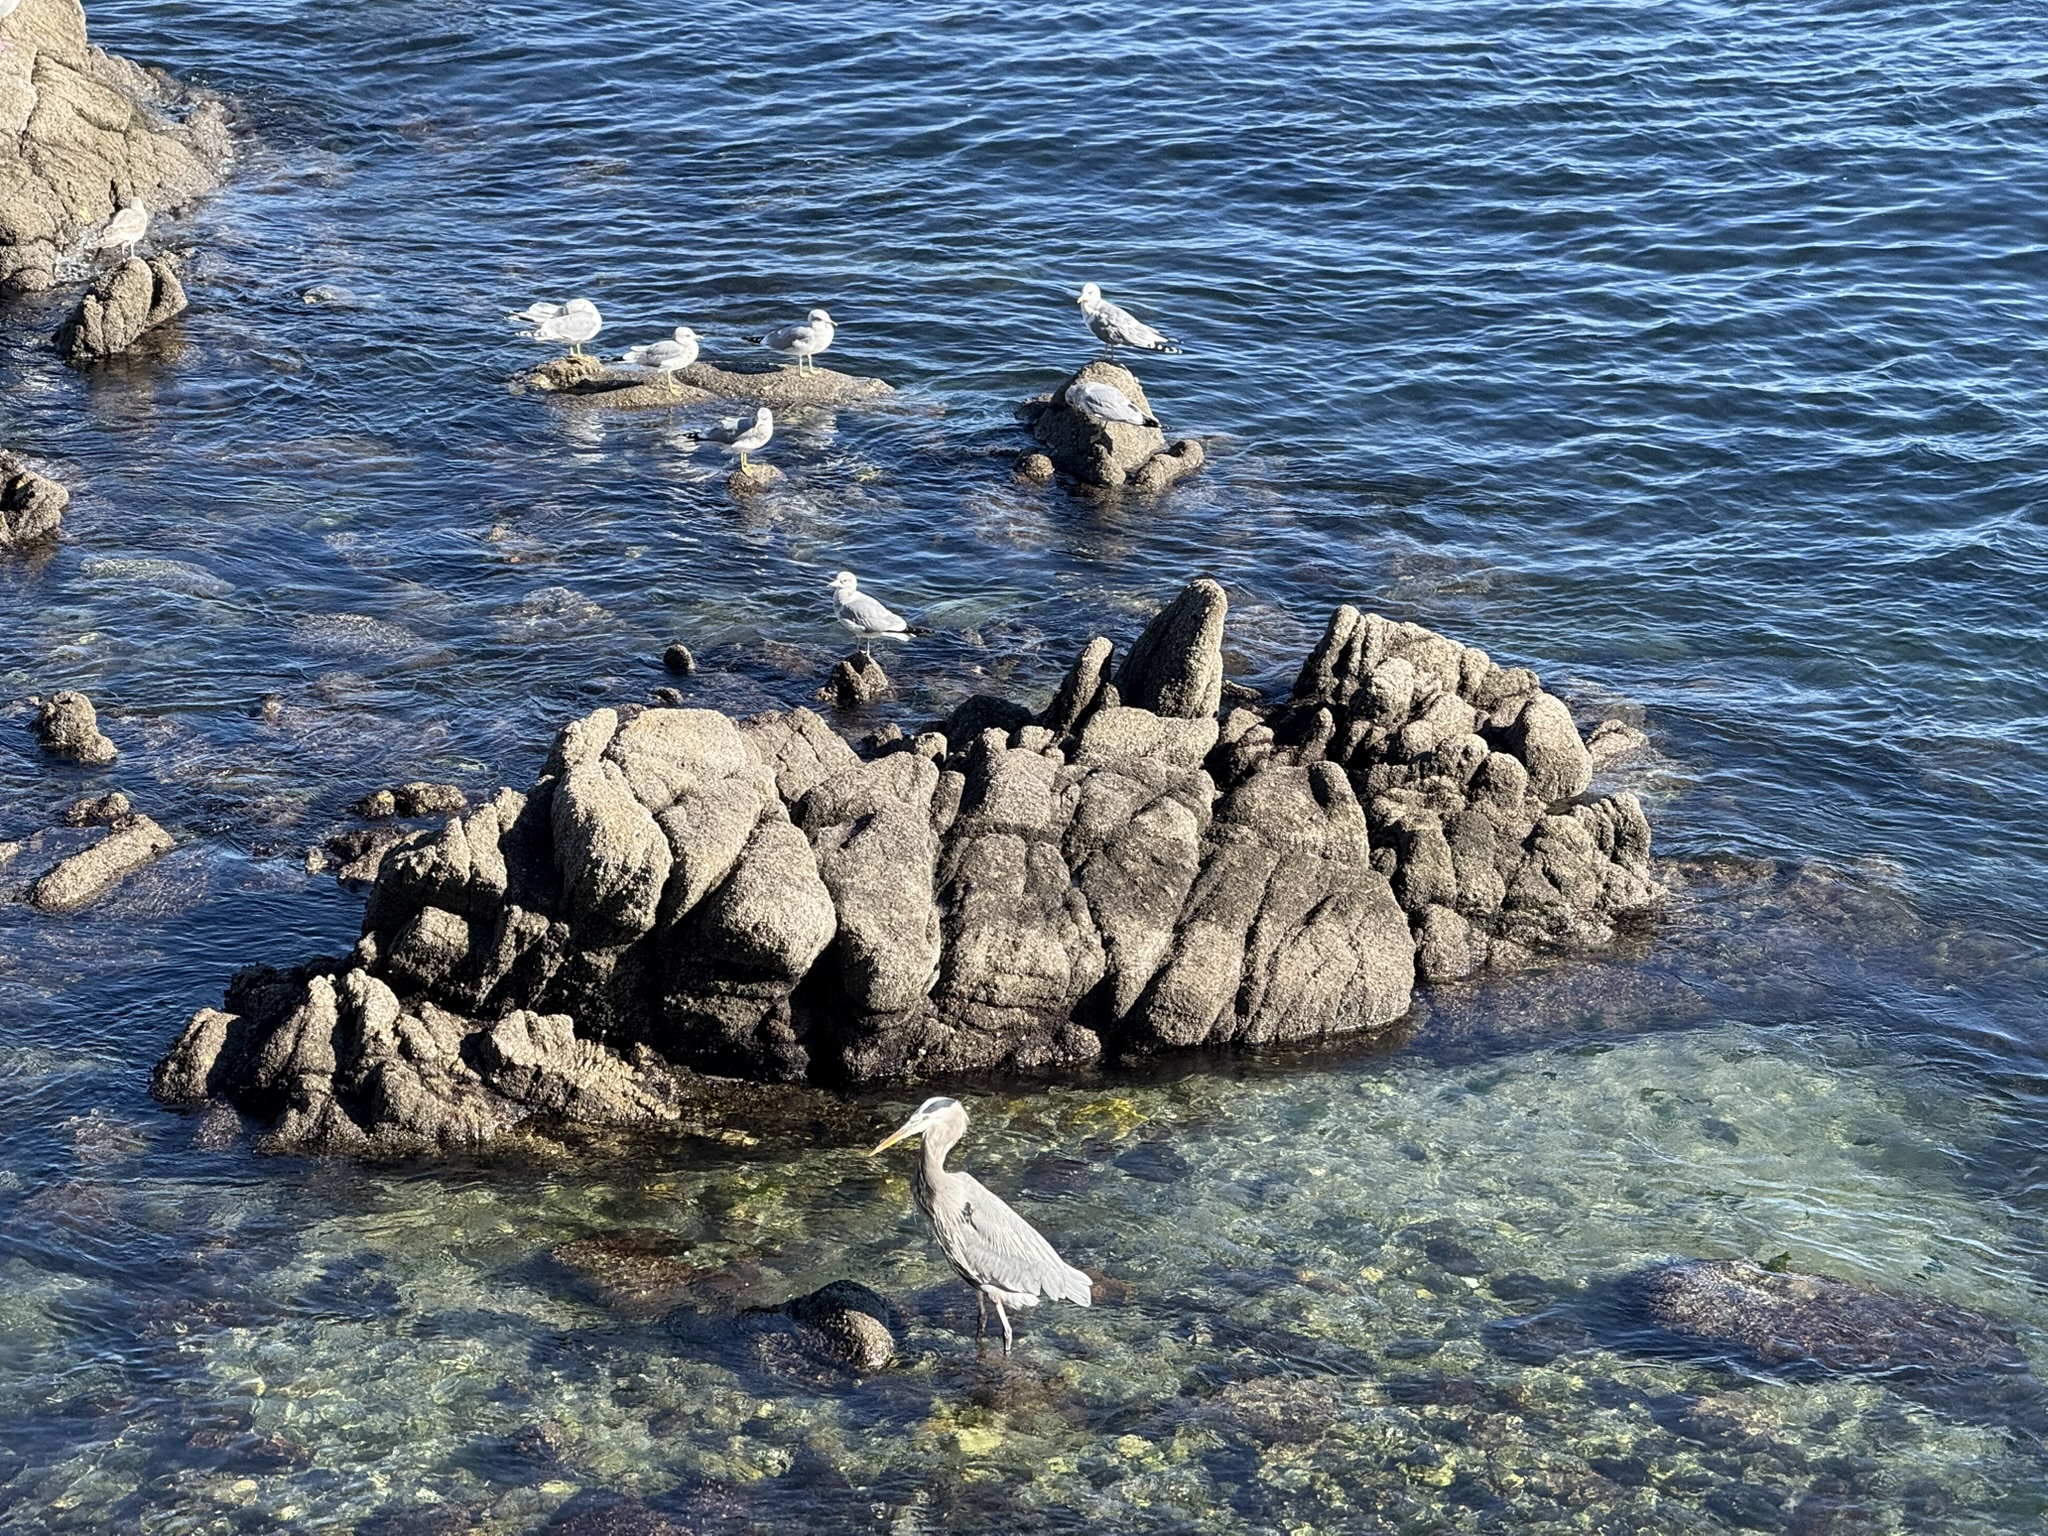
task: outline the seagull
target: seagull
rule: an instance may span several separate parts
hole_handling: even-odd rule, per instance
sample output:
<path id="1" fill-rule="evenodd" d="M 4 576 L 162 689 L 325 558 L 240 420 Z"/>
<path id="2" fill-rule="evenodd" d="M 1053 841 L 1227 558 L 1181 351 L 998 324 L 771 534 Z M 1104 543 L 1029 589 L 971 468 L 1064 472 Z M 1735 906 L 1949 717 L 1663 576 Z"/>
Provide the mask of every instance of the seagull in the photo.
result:
<path id="1" fill-rule="evenodd" d="M 915 632 L 904 618 L 889 609 L 870 595 L 859 590 L 856 575 L 843 569 L 834 578 L 828 589 L 834 594 L 835 613 L 839 624 L 863 640 L 863 652 L 871 656 L 872 638 L 906 640 Z"/>
<path id="2" fill-rule="evenodd" d="M 723 418 L 718 426 L 699 433 L 685 434 L 692 441 L 705 440 L 723 445 L 729 454 L 737 454 L 742 472 L 750 471 L 748 454 L 766 446 L 773 434 L 774 420 L 770 408 L 764 405 L 759 407 L 750 424 L 740 417 Z"/>
<path id="3" fill-rule="evenodd" d="M 0 21 L 3 21 L 17 10 L 22 0 L 0 0 Z M 0 37 L 0 52 L 8 51 L 14 45 L 8 40 Z"/>
<path id="4" fill-rule="evenodd" d="M 560 305 L 543 302 L 537 302 L 507 316 L 509 322 L 531 324 L 533 329 L 519 333 L 526 339 L 546 342 L 567 341 L 573 355 L 581 356 L 581 344 L 595 338 L 602 328 L 603 320 L 597 307 L 587 299 L 577 298 Z"/>
<path id="5" fill-rule="evenodd" d="M 1077 300 L 1089 329 L 1105 346 L 1105 355 L 1113 357 L 1116 346 L 1126 346 L 1160 353 L 1179 354 L 1185 350 L 1161 332 L 1139 320 L 1121 307 L 1103 300 L 1097 284 L 1090 282 L 1083 285 Z"/>
<path id="6" fill-rule="evenodd" d="M 1126 394 L 1112 385 L 1094 379 L 1070 383 L 1064 392 L 1067 405 L 1100 422 L 1119 422 L 1137 426 L 1157 428 L 1159 424 L 1154 418 L 1142 412 Z"/>
<path id="7" fill-rule="evenodd" d="M 150 215 L 145 205 L 139 198 L 118 210 L 101 233 L 91 243 L 88 249 L 99 250 L 122 247 L 127 257 L 133 257 L 135 245 L 144 238 L 149 227 Z"/>
<path id="8" fill-rule="evenodd" d="M 671 396 L 678 394 L 674 378 L 675 371 L 692 366 L 698 356 L 699 344 L 697 335 L 690 326 L 679 326 L 673 331 L 673 339 L 630 347 L 620 359 L 624 365 L 659 372 L 666 379 Z"/>
<path id="9" fill-rule="evenodd" d="M 829 314 L 821 307 L 809 311 L 805 322 L 785 326 L 762 337 L 749 338 L 782 355 L 796 358 L 799 368 L 811 368 L 813 355 L 829 348 L 835 339 L 836 327 Z"/>

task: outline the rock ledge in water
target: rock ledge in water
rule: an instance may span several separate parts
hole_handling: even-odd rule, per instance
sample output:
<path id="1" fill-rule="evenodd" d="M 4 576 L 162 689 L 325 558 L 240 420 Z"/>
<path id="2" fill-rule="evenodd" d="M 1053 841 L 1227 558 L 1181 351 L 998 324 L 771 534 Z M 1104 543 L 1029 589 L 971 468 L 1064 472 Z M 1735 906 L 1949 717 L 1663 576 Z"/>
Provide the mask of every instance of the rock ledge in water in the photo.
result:
<path id="1" fill-rule="evenodd" d="M 894 393 L 893 387 L 879 379 L 843 373 L 822 366 L 803 370 L 789 365 L 730 370 L 702 361 L 675 372 L 675 390 L 661 379 L 636 370 L 613 370 L 596 357 L 571 355 L 552 359 L 522 376 L 521 381 L 527 388 L 620 409 L 661 409 L 704 405 L 715 400 L 733 400 L 766 405 L 777 411 L 791 406 L 844 404 L 877 399 Z"/>
<path id="2" fill-rule="evenodd" d="M 157 1072 L 157 1093 L 175 1102 L 220 1095 L 275 1126 L 273 1145 L 318 1150 L 412 1149 L 487 1142 L 526 1118 L 626 1125 L 670 1118 L 695 1074 L 828 1084 L 1070 1069 L 1112 1054 L 1318 1040 L 1377 1031 L 1409 1009 L 1419 952 L 1433 973 L 1518 961 L 1533 944 L 1594 945 L 1624 916 L 1654 906 L 1647 821 L 1626 793 L 1580 803 L 1585 755 L 1568 712 L 1526 669 L 1508 669 L 1429 630 L 1340 608 L 1285 705 L 1220 708 L 1226 595 L 1206 579 L 1189 586 L 1150 623 L 1119 670 L 1108 638 L 1090 641 L 1043 712 L 990 696 L 966 700 L 937 732 L 876 735 L 865 759 L 807 708 L 737 721 L 709 709 L 605 707 L 561 729 L 538 781 L 400 842 L 383 855 L 355 951 L 286 972 L 254 967 L 235 980 L 224 1011 L 202 1010 Z"/>

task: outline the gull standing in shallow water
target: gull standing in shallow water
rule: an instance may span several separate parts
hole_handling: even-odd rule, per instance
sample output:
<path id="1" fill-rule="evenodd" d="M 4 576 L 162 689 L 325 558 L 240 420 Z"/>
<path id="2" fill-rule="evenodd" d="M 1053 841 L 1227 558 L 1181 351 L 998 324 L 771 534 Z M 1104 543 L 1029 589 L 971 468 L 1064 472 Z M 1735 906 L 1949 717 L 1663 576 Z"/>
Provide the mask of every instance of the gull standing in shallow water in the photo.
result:
<path id="1" fill-rule="evenodd" d="M 749 454 L 764 448 L 773 436 L 774 420 L 770 407 L 762 405 L 750 423 L 739 417 L 723 418 L 717 427 L 686 435 L 691 441 L 704 440 L 722 445 L 728 453 L 738 455 L 741 472 L 750 472 Z"/>
<path id="2" fill-rule="evenodd" d="M 150 221 L 150 213 L 140 198 L 118 209 L 104 229 L 90 244 L 88 249 L 101 250 L 121 247 L 127 257 L 133 257 L 136 245 L 146 236 Z"/>
<path id="3" fill-rule="evenodd" d="M 1184 349 L 1166 335 L 1141 321 L 1121 307 L 1102 299 L 1098 285 L 1090 281 L 1082 286 L 1077 301 L 1089 329 L 1104 345 L 1106 355 L 1113 357 L 1116 346 L 1124 346 L 1161 353 L 1180 354 Z"/>
<path id="4" fill-rule="evenodd" d="M 1090 1306 L 1092 1293 L 1090 1277 L 1064 1262 L 1046 1239 L 1008 1205 L 970 1175 L 946 1170 L 943 1159 L 965 1134 L 969 1121 L 963 1106 L 949 1097 L 932 1097 L 899 1128 L 874 1148 L 871 1156 L 912 1135 L 922 1136 L 921 1156 L 912 1177 L 913 1197 L 953 1269 L 976 1290 L 979 1316 L 977 1338 L 985 1335 L 987 1303 L 993 1302 L 1003 1329 L 1005 1355 L 1012 1351 L 1013 1335 L 1005 1307 L 1035 1307 L 1043 1296 Z"/>
<path id="5" fill-rule="evenodd" d="M 533 329 L 519 333 L 526 339 L 544 342 L 568 341 L 572 355 L 581 356 L 581 344 L 595 338 L 603 326 L 602 316 L 593 302 L 581 297 L 560 305 L 539 301 L 518 312 L 508 314 L 507 320 L 516 324 L 530 324 Z"/>
<path id="6" fill-rule="evenodd" d="M 675 327 L 672 339 L 631 347 L 620 358 L 624 365 L 658 372 L 665 377 L 671 396 L 678 394 L 673 373 L 694 364 L 699 354 L 699 338 L 690 326 Z"/>
<path id="7" fill-rule="evenodd" d="M 1141 411 L 1125 393 L 1112 385 L 1095 380 L 1073 382 L 1065 389 L 1065 399 L 1071 407 L 1096 420 L 1157 428 L 1158 421 Z"/>
<path id="8" fill-rule="evenodd" d="M 859 590 L 856 575 L 842 569 L 834 578 L 829 589 L 834 594 L 836 619 L 841 625 L 862 639 L 864 652 L 871 655 L 872 638 L 908 639 L 915 631 L 903 617 L 893 612 L 872 596 Z"/>
<path id="9" fill-rule="evenodd" d="M 762 337 L 749 338 L 759 342 L 770 350 L 795 359 L 799 368 L 811 368 L 814 354 L 827 350 L 833 343 L 837 329 L 829 314 L 823 308 L 813 308 L 808 314 L 806 321 L 783 327 Z"/>

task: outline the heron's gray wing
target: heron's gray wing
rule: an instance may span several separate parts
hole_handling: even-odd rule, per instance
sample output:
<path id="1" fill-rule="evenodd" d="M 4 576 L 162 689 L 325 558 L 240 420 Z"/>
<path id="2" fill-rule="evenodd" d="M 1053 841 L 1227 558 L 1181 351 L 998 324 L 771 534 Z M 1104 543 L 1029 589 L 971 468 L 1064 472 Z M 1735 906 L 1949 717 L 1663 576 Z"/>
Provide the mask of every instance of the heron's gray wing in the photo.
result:
<path id="1" fill-rule="evenodd" d="M 997 1196 L 969 1175 L 957 1175 L 964 1200 L 955 1235 L 963 1263 L 982 1281 L 1007 1291 L 1028 1295 L 1042 1294 L 1089 1305 L 1092 1287 L 1088 1277 L 1065 1262 L 1042 1235 Z"/>
<path id="2" fill-rule="evenodd" d="M 861 629 L 877 633 L 901 633 L 908 629 L 907 621 L 864 592 L 856 591 L 850 595 L 839 600 L 837 606 L 840 617 L 853 623 Z"/>

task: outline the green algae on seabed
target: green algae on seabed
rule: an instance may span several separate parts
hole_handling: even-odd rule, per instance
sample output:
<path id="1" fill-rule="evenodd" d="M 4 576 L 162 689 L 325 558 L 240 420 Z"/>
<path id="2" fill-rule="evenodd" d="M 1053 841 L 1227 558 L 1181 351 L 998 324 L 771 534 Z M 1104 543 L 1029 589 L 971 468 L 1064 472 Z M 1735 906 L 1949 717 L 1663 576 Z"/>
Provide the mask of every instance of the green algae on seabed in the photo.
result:
<path id="1" fill-rule="evenodd" d="M 2002 1429 L 1943 1416 L 1866 1380 L 1785 1381 L 1595 1349 L 1530 1366 L 1489 1350 L 1486 1326 L 1599 1278 L 1669 1255 L 1775 1254 L 1858 1281 L 1953 1299 L 2013 1317 L 2038 1362 L 2048 1307 L 2007 1261 L 2015 1239 L 1951 1170 L 1984 1130 L 1970 1102 L 1897 1071 L 1840 1069 L 1780 1038 L 1730 1027 L 1531 1052 L 1469 1070 L 1373 1064 L 978 1099 L 960 1162 L 1015 1199 L 1069 1256 L 1105 1277 L 1095 1309 L 1049 1306 L 1021 1315 L 1017 1356 L 976 1355 L 971 1301 L 908 1212 L 907 1165 L 859 1156 L 859 1145 L 669 1143 L 583 1176 L 562 1163 L 416 1175 L 330 1170 L 293 1194 L 259 1177 L 237 1192 L 149 1177 L 16 1206 L 0 1379 L 0 1529 L 345 1527 L 417 1509 L 455 1529 L 526 1532 L 590 1489 L 678 1508 L 728 1489 L 760 1528 L 1002 1530 L 1075 1524 L 1117 1531 L 1430 1528 L 1769 1530 L 1847 1510 L 1874 1526 L 2038 1530 L 2042 1460 Z M 75 1320 L 119 1309 L 40 1265 L 39 1225 L 83 1214 L 114 1224 L 242 1231 L 183 1260 L 212 1302 L 161 1305 L 133 1352 L 95 1361 Z M 902 1302 L 907 1321 L 897 1366 L 869 1380 L 820 1383 L 721 1340 L 717 1316 L 750 1301 L 777 1301 L 844 1274 Z M 698 1318 L 681 1330 L 576 1286 L 548 1251 L 616 1231 L 667 1233 Z"/>

